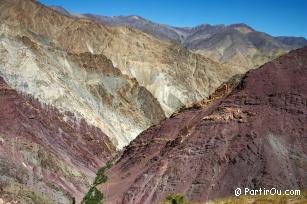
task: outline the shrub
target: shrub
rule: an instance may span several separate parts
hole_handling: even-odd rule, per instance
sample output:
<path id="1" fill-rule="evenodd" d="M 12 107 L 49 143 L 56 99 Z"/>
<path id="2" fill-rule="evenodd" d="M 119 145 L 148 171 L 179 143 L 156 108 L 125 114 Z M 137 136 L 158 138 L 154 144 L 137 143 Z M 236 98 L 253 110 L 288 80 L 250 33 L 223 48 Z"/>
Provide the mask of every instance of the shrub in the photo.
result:
<path id="1" fill-rule="evenodd" d="M 92 186 L 86 195 L 83 199 L 81 203 L 82 204 L 100 204 L 102 203 L 103 195 L 96 187 L 97 186 Z"/>
<path id="2" fill-rule="evenodd" d="M 107 177 L 105 174 L 106 171 L 111 168 L 112 164 L 111 162 L 107 162 L 107 164 L 103 167 L 101 168 L 97 171 L 95 180 L 93 184 L 88 192 L 83 199 L 81 203 L 82 204 L 102 204 L 103 202 L 103 193 L 102 193 L 95 187 L 98 185 L 106 182 L 107 181 Z"/>
<path id="3" fill-rule="evenodd" d="M 185 195 L 178 194 L 175 194 L 167 196 L 166 200 L 163 202 L 161 203 L 164 204 L 188 204 L 188 202 L 184 196 Z"/>
<path id="4" fill-rule="evenodd" d="M 111 162 L 107 162 L 107 163 L 104 167 L 100 168 L 96 174 L 96 177 L 94 182 L 94 186 L 96 186 L 102 183 L 105 183 L 107 180 L 107 176 L 105 174 L 106 171 L 111 168 L 112 164 Z"/>

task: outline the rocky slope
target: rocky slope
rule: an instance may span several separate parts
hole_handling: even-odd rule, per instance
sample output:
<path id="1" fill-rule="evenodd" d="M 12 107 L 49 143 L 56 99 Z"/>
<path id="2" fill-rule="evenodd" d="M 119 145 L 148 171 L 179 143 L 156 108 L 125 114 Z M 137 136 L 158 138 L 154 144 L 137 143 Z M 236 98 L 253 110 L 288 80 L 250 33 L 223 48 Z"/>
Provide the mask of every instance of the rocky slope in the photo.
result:
<path id="1" fill-rule="evenodd" d="M 73 115 L 68 113 L 64 116 L 54 107 L 42 104 L 31 96 L 19 93 L 6 84 L 4 80 L 0 76 L 0 167 L 0 197 L 4 202 L 39 203 L 71 203 L 74 199 L 79 203 L 92 182 L 98 169 L 106 163 L 115 151 L 115 148 L 106 135 L 99 129 L 88 124 L 83 120 L 77 120 Z"/>
<path id="2" fill-rule="evenodd" d="M 122 155 L 107 173 L 108 182 L 98 187 L 104 193 L 106 203 L 156 203 L 165 199 L 169 194 L 182 193 L 191 201 L 204 201 L 226 196 L 232 196 L 234 191 L 238 187 L 246 187 L 254 189 L 274 187 L 278 189 L 307 189 L 307 182 L 307 137 L 306 133 L 307 113 L 307 47 L 294 51 L 247 73 L 237 87 L 229 94 L 199 109 L 189 109 L 166 120 L 157 126 L 152 127 L 138 136 L 125 150 Z"/>
<path id="3" fill-rule="evenodd" d="M 46 36 L 29 29 L 18 24 L 11 23 L 10 19 L 3 16 L 9 9 L 13 5 L 21 6 L 31 4 L 37 7 L 37 3 L 30 1 L 0 1 L 0 16 L 1 20 L 0 31 L 0 152 L 0 202 L 43 203 L 65 203 L 80 202 L 96 176 L 97 170 L 105 164 L 116 150 L 124 146 L 144 129 L 164 119 L 165 115 L 159 103 L 146 88 L 142 87 L 135 79 L 123 74 L 119 69 L 114 67 L 111 61 L 102 54 L 93 54 L 89 52 L 75 52 L 62 48 Z M 25 8 L 17 15 L 23 15 L 29 11 Z"/>
<path id="4" fill-rule="evenodd" d="M 111 140 L 117 148 L 121 148 L 125 145 L 143 130 L 152 125 L 157 123 L 165 117 L 164 113 L 156 99 L 144 87 L 140 86 L 136 80 L 122 74 L 121 71 L 113 67 L 112 62 L 106 58 L 103 54 L 92 54 L 87 52 L 75 54 L 64 50 L 53 45 L 48 39 L 25 30 L 17 29 L 2 23 L 1 27 L 0 50 L 1 54 L 0 65 L 0 73 L 9 85 L 19 91 L 32 95 L 41 102 L 54 106 L 65 114 L 66 110 L 72 113 L 79 119 L 83 118 L 89 123 L 101 129 Z"/>
<path id="5" fill-rule="evenodd" d="M 157 99 L 161 105 L 166 115 L 170 115 L 176 109 L 186 103 L 191 102 L 206 97 L 218 87 L 221 83 L 239 72 L 244 72 L 238 68 L 238 70 L 223 66 L 198 54 L 194 54 L 183 48 L 179 44 L 159 40 L 142 32 L 129 28 L 120 28 L 109 27 L 96 23 L 90 20 L 70 17 L 62 15 L 55 11 L 32 1 L 12 0 L 14 1 L 1 0 L 1 20 L 11 26 L 21 26 L 47 37 L 58 46 L 75 53 L 88 52 L 105 55 L 117 67 L 121 70 L 123 74 L 136 78 L 139 84 L 147 88 Z"/>
<path id="6" fill-rule="evenodd" d="M 227 26 L 223 25 L 213 25 L 205 24 L 194 27 L 183 28 L 160 24 L 158 24 L 138 16 L 115 16 L 111 17 L 87 14 L 85 16 L 89 18 L 108 25 L 117 26 L 126 26 L 138 29 L 161 39 L 178 41 L 188 48 L 194 51 L 210 58 L 214 60 L 230 66 L 246 70 L 257 67 L 292 49 L 302 47 L 307 45 L 307 40 L 302 37 L 274 37 L 262 32 L 257 31 L 250 27 L 244 24 L 235 24 Z"/>

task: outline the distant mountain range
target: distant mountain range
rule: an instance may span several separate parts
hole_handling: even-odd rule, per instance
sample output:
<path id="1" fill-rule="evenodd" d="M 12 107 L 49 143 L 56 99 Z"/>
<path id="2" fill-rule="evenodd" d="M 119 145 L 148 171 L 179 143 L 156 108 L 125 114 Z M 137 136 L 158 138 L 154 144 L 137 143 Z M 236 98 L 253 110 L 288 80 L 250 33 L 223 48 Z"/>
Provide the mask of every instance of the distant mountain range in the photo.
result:
<path id="1" fill-rule="evenodd" d="M 92 19 L 98 22 L 111 26 L 125 26 L 137 29 L 163 40 L 170 40 L 178 42 L 194 52 L 201 54 L 214 60 L 231 66 L 238 69 L 243 69 L 247 70 L 251 68 L 255 68 L 263 64 L 268 61 L 273 59 L 293 49 L 303 47 L 307 45 L 307 40 L 302 37 L 294 37 L 288 36 L 274 37 L 266 33 L 257 31 L 243 23 L 228 25 L 214 25 L 204 24 L 193 27 L 177 27 L 156 23 L 142 17 L 134 15 L 126 16 L 105 16 L 90 14 L 77 15 L 71 14 L 79 17 Z M 66 15 L 70 12 L 61 7 L 51 7 Z"/>
<path id="2" fill-rule="evenodd" d="M 249 26 L 243 23 L 234 24 L 227 26 L 222 24 L 218 25 L 203 24 L 198 26 L 192 27 L 178 27 L 162 24 L 156 23 L 142 17 L 134 15 L 126 16 L 105 16 L 89 14 L 82 15 L 91 18 L 106 24 L 113 26 L 126 26 L 135 28 L 152 35 L 158 38 L 168 40 L 173 40 L 181 42 L 191 49 L 198 48 L 206 48 L 205 44 L 202 44 L 203 40 L 212 38 L 214 36 L 219 33 L 223 33 L 227 34 L 228 32 L 236 30 L 237 31 L 244 34 L 251 33 L 256 33 L 259 35 L 262 33 L 255 30 Z M 292 47 L 300 47 L 303 45 L 307 45 L 307 40 L 302 37 L 273 37 L 268 35 L 263 35 L 262 37 L 266 36 L 268 37 L 270 36 L 272 41 L 275 41 L 270 43 L 276 44 L 276 46 L 285 47 L 289 46 Z M 251 38 L 250 40 L 257 45 L 256 41 Z M 68 13 L 61 7 L 62 12 Z"/>
<path id="3" fill-rule="evenodd" d="M 88 14 L 83 15 L 85 16 L 105 24 L 113 26 L 126 26 L 141 30 L 142 31 L 163 40 L 173 40 L 178 42 L 193 51 L 225 64 L 242 67 L 246 69 L 254 68 L 290 50 L 302 47 L 307 45 L 307 40 L 302 37 L 274 37 L 262 32 L 257 31 L 245 24 L 221 25 L 213 25 L 205 24 L 194 27 L 183 27 L 183 28 L 155 23 L 139 16 L 117 16 L 111 17 Z"/>

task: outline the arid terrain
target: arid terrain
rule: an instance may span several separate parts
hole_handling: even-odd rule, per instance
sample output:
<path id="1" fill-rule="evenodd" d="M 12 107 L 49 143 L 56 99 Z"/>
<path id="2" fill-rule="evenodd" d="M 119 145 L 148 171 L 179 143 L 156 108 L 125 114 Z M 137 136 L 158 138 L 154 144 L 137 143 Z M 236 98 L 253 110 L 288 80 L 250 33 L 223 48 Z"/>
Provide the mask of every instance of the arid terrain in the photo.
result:
<path id="1" fill-rule="evenodd" d="M 27 204 L 107 203 L 140 204 L 161 202 L 173 194 L 180 194 L 190 202 L 202 202 L 231 197 L 236 186 L 255 188 L 259 187 L 296 188 L 306 190 L 307 172 L 306 122 L 307 106 L 307 42 L 305 38 L 286 36 L 275 37 L 256 30 L 246 24 L 218 25 L 203 24 L 199 26 L 182 28 L 159 24 L 136 15 L 107 17 L 93 14 L 74 14 L 58 6 L 46 6 L 35 0 L 0 0 L 0 204 L 16 203 Z"/>
<path id="2" fill-rule="evenodd" d="M 138 136 L 125 150 L 120 158 L 107 173 L 108 181 L 99 187 L 105 195 L 105 203 L 158 203 L 170 194 L 183 193 L 190 201 L 206 201 L 216 198 L 234 195 L 235 187 L 247 187 L 251 189 L 265 188 L 292 189 L 306 189 L 307 185 L 306 153 L 307 149 L 306 145 L 307 81 L 307 48 L 302 48 L 294 51 L 247 73 L 237 87 L 229 94 L 211 103 L 205 107 L 186 110 L 149 129 Z"/>

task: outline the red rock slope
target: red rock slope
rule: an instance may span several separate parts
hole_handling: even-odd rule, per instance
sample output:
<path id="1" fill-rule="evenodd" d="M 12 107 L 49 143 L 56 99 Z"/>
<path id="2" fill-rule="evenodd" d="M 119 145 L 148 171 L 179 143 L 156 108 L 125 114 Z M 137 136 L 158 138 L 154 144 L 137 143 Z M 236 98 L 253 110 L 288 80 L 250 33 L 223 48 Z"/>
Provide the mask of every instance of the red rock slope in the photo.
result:
<path id="1" fill-rule="evenodd" d="M 71 203 L 74 197 L 78 203 L 88 189 L 94 178 L 97 169 L 104 165 L 106 161 L 110 158 L 115 149 L 111 142 L 99 129 L 88 125 L 83 121 L 77 121 L 67 116 L 65 118 L 54 108 L 42 105 L 36 100 L 28 96 L 22 95 L 17 92 L 6 85 L 6 84 L 0 76 L 0 197 L 4 202 L 15 201 L 20 201 L 23 203 Z"/>
<path id="2" fill-rule="evenodd" d="M 234 189 L 238 187 L 248 187 L 252 189 L 274 187 L 278 189 L 307 189 L 307 183 L 307 47 L 291 52 L 246 74 L 238 86 L 228 95 L 204 108 L 187 110 L 142 133 L 126 149 L 121 157 L 108 172 L 108 182 L 98 187 L 104 192 L 106 203 L 131 203 L 135 204 L 156 203 L 164 199 L 167 195 L 175 193 L 184 193 L 191 201 L 204 201 L 215 198 L 234 195 Z"/>

